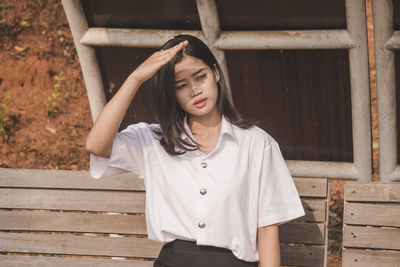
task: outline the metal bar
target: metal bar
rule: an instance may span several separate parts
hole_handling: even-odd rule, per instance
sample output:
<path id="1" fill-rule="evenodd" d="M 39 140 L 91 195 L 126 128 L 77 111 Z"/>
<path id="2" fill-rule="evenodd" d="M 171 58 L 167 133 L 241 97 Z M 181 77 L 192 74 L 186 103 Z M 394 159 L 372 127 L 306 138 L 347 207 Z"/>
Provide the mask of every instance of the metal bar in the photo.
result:
<path id="1" fill-rule="evenodd" d="M 62 2 L 70 27 L 81 66 L 87 92 L 93 121 L 95 120 L 105 105 L 106 101 L 101 75 L 96 55 L 93 48 L 83 45 L 79 42 L 81 38 L 88 29 L 88 24 L 83 9 L 82 5 L 80 0 L 62 0 Z"/>
<path id="2" fill-rule="evenodd" d="M 81 39 L 79 43 L 90 46 L 95 46 L 130 47 L 153 48 L 159 48 L 170 39 L 177 35 L 184 34 L 189 34 L 197 37 L 206 42 L 202 32 L 200 31 L 169 30 L 158 30 L 136 29 L 101 28 L 92 27 L 87 30 Z"/>
<path id="3" fill-rule="evenodd" d="M 356 167 L 354 163 L 346 162 L 315 161 L 303 161 L 287 160 L 286 163 L 290 172 L 292 176 L 301 177 L 320 177 L 340 179 L 351 179 L 355 180 L 360 179 L 360 174 Z"/>
<path id="4" fill-rule="evenodd" d="M 370 104 L 369 64 L 368 59 L 367 34 L 365 6 L 365 0 L 346 0 L 347 29 L 350 37 L 357 45 L 349 50 L 350 81 L 351 85 L 352 126 L 353 136 L 353 153 L 354 163 L 358 173 L 358 179 L 361 181 L 370 181 L 372 172 L 371 133 Z"/>
<path id="5" fill-rule="evenodd" d="M 213 43 L 214 43 L 217 38 L 218 38 L 220 31 L 220 23 L 218 15 L 217 7 L 215 1 L 216 0 L 197 0 L 196 2 L 199 14 L 201 24 L 204 35 L 207 40 Z"/>
<path id="6" fill-rule="evenodd" d="M 324 221 L 325 227 L 325 236 L 328 238 L 325 238 L 325 243 L 324 248 L 325 252 L 324 253 L 324 261 L 323 266 L 326 267 L 327 267 L 327 259 L 329 243 L 329 230 L 328 232 L 329 226 L 329 215 L 330 217 L 329 210 L 330 202 L 332 197 L 330 193 L 330 187 L 328 182 L 327 185 L 327 194 L 328 198 L 325 205 L 325 223 Z"/>
<path id="7" fill-rule="evenodd" d="M 215 47 L 215 42 L 220 34 L 220 25 L 217 8 L 215 0 L 198 0 L 196 1 L 200 19 L 201 24 L 204 35 L 207 41 L 206 43 L 210 48 L 217 59 L 224 74 L 225 80 L 228 88 L 227 93 L 229 101 L 233 104 L 233 99 L 232 94 L 230 88 L 230 82 L 228 69 L 225 54 L 225 52 Z"/>
<path id="8" fill-rule="evenodd" d="M 215 44 L 216 48 L 229 50 L 238 49 L 347 49 L 355 47 L 355 43 L 351 39 L 347 31 L 345 30 L 298 30 L 296 31 L 236 31 L 222 32 Z"/>
<path id="9" fill-rule="evenodd" d="M 379 161 L 380 177 L 381 181 L 387 181 L 400 179 L 400 172 L 396 171 L 399 167 L 397 163 L 397 144 L 396 117 L 396 97 L 394 52 L 386 48 L 385 44 L 391 40 L 398 40 L 398 33 L 393 37 L 393 5 L 391 0 L 382 0 L 378 1 L 373 1 L 373 12 L 374 24 L 375 44 L 376 66 L 377 86 L 378 108 L 379 152 Z"/>
<path id="10" fill-rule="evenodd" d="M 387 49 L 392 50 L 400 50 L 400 31 L 394 31 L 392 35 L 386 43 L 384 47 Z"/>
<path id="11" fill-rule="evenodd" d="M 346 30 L 321 30 L 319 31 L 261 31 L 247 32 L 243 31 L 221 32 L 220 36 L 215 42 L 215 48 L 227 50 L 240 49 L 342 49 L 348 49 L 357 46 L 352 41 Z M 134 47 L 159 47 L 169 39 L 178 34 L 191 34 L 201 39 L 206 42 L 208 42 L 200 31 L 157 30 L 135 29 L 101 28 L 89 28 L 83 36 L 81 40 L 81 44 L 92 46 L 111 46 Z"/>

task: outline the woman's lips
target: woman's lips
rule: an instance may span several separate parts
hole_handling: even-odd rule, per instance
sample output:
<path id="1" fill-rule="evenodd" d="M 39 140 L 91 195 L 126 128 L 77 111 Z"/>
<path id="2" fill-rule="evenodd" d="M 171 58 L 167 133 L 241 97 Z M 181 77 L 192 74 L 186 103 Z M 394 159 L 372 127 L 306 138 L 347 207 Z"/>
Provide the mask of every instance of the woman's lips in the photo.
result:
<path id="1" fill-rule="evenodd" d="M 195 102 L 194 105 L 199 108 L 203 107 L 204 106 L 205 106 L 207 99 L 205 98 L 201 99 L 200 100 Z"/>

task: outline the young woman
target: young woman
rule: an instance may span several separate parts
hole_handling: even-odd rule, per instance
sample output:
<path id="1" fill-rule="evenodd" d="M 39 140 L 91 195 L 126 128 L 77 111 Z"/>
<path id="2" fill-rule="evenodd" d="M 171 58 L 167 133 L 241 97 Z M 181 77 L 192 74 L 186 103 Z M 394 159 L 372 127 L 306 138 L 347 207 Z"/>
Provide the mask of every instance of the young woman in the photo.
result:
<path id="1" fill-rule="evenodd" d="M 90 167 L 91 175 L 95 178 L 131 171 L 144 180 L 146 188 L 146 222 L 149 239 L 164 243 L 154 266 L 187 267 L 231 267 L 258 266 L 258 260 L 261 267 L 280 266 L 278 225 L 304 215 L 304 211 L 294 184 L 276 141 L 263 130 L 242 118 L 227 97 L 227 87 L 219 64 L 209 49 L 201 40 L 189 35 L 180 35 L 168 41 L 161 50 L 153 54 L 133 71 L 119 90 L 103 109 L 90 132 L 86 142 L 86 148 L 91 154 Z M 140 86 L 149 78 L 153 78 L 155 106 L 160 124 L 137 123 L 131 125 L 121 132 L 117 131 L 129 105 Z"/>

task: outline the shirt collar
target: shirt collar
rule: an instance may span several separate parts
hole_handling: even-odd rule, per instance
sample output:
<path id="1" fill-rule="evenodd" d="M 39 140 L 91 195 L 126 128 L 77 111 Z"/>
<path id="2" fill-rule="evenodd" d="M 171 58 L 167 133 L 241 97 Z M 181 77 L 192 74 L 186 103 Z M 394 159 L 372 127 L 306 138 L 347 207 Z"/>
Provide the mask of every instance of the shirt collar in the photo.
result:
<path id="1" fill-rule="evenodd" d="M 236 144 L 238 143 L 238 141 L 233 128 L 234 126 L 228 121 L 224 115 L 223 114 L 222 119 L 221 130 L 220 137 L 223 137 L 227 135 L 232 137 Z M 187 119 L 187 115 L 185 115 L 183 122 L 184 123 L 184 127 L 187 132 L 192 139 L 194 140 L 192 133 L 189 126 L 188 127 Z M 182 133 L 181 137 L 183 137 L 181 138 L 190 142 L 190 140 L 186 134 L 184 133 Z"/>

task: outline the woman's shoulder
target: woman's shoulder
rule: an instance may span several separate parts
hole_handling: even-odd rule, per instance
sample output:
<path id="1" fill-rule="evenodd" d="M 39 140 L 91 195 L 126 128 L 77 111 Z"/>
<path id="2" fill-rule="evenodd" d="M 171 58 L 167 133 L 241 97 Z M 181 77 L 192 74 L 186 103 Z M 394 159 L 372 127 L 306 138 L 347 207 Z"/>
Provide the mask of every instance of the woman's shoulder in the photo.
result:
<path id="1" fill-rule="evenodd" d="M 262 142 L 267 146 L 273 143 L 277 143 L 277 142 L 268 132 L 256 125 L 254 125 L 248 128 L 241 128 L 237 126 L 234 126 L 235 130 L 241 138 L 242 139 L 249 139 L 259 144 Z"/>
<path id="2" fill-rule="evenodd" d="M 135 123 L 128 125 L 125 129 L 120 132 L 123 134 L 133 134 L 142 136 L 157 137 L 157 133 L 161 133 L 161 128 L 159 124 L 157 123 L 138 122 L 140 123 Z"/>

